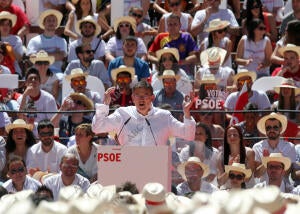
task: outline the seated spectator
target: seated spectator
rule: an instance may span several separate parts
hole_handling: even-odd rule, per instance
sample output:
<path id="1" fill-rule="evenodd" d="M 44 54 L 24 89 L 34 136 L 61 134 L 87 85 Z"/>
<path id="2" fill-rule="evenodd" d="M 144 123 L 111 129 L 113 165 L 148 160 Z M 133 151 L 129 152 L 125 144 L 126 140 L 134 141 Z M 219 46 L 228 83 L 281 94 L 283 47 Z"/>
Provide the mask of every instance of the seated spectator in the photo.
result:
<path id="1" fill-rule="evenodd" d="M 124 55 L 123 50 L 123 44 L 125 40 L 128 36 L 135 36 L 136 26 L 136 22 L 134 18 L 128 16 L 124 16 L 119 18 L 115 20 L 114 25 L 114 30 L 116 33 L 116 35 L 110 38 L 106 46 L 106 52 L 105 56 L 107 61 L 110 62 L 117 57 L 122 56 Z M 142 39 L 140 38 L 136 38 L 137 42 L 136 58 L 137 57 L 146 60 L 147 49 Z"/>
<path id="2" fill-rule="evenodd" d="M 7 50 L 6 45 L 5 43 L 0 42 L 0 72 L 1 70 L 0 75 L 3 74 L 10 74 L 12 73 L 9 67 L 6 67 L 9 66 L 12 68 L 10 63 L 6 60 L 4 59 L 9 56 L 8 55 L 8 54 Z M 6 64 L 7 66 L 5 66 Z"/>
<path id="3" fill-rule="evenodd" d="M 41 89 L 41 78 L 39 72 L 36 68 L 32 67 L 27 70 L 25 77 L 25 84 L 26 88 L 23 94 L 17 100 L 20 105 L 20 110 L 25 110 L 29 104 L 38 112 L 36 116 L 36 122 L 38 122 L 43 119 L 51 119 L 54 113 L 42 113 L 45 112 L 57 112 L 57 108 L 55 99 L 54 99 L 53 95 Z M 19 115 L 22 117 L 25 115 L 21 114 Z"/>
<path id="4" fill-rule="evenodd" d="M 97 22 L 95 21 L 93 17 L 89 15 L 81 19 L 76 22 L 75 31 L 81 36 L 76 40 L 75 40 L 69 44 L 68 58 L 68 62 L 70 62 L 75 59 L 77 59 L 76 52 L 76 47 L 77 47 L 82 44 L 90 44 L 91 47 L 94 52 L 94 59 L 98 59 L 99 60 L 104 61 L 105 49 L 105 42 L 100 38 L 98 38 L 98 36 L 101 31 L 101 29 Z"/>
<path id="5" fill-rule="evenodd" d="M 111 73 L 113 82 L 114 82 L 115 86 L 111 88 L 110 88 L 105 92 L 110 94 L 111 98 L 110 106 L 113 107 L 126 106 L 133 105 L 131 84 L 135 77 L 135 72 L 134 68 L 121 65 L 119 68 L 113 69 Z"/>
<path id="6" fill-rule="evenodd" d="M 21 38 L 19 36 L 11 34 L 11 28 L 15 26 L 17 18 L 17 16 L 6 11 L 2 11 L 0 14 L 0 25 L 1 41 L 4 43 L 6 47 L 3 64 L 9 67 L 9 68 L 12 74 L 16 73 L 21 77 L 23 77 L 23 74 L 20 68 L 19 63 L 21 61 L 24 52 Z"/>
<path id="7" fill-rule="evenodd" d="M 60 107 L 59 111 L 79 111 L 64 115 L 61 113 L 56 113 L 51 120 L 55 128 L 59 127 L 59 137 L 62 138 L 61 141 L 65 146 L 69 140 L 68 138 L 75 134 L 75 128 L 79 125 L 85 123 L 91 123 L 91 119 L 86 117 L 85 116 L 85 115 L 90 113 L 81 112 L 85 110 L 90 110 L 90 111 L 94 109 L 94 105 L 92 101 L 88 97 L 81 93 L 72 93 L 65 99 L 64 100 L 61 107 Z"/>
<path id="8" fill-rule="evenodd" d="M 39 187 L 36 191 L 32 197 L 32 200 L 37 207 L 40 203 L 40 202 L 45 201 L 50 201 L 50 202 L 54 200 L 52 191 L 47 187 L 44 185 L 43 185 Z"/>
<path id="9" fill-rule="evenodd" d="M 186 95 L 188 95 L 192 90 L 192 85 L 188 75 L 186 73 L 183 69 L 179 67 L 179 53 L 177 49 L 175 48 L 170 48 L 166 47 L 162 49 L 161 49 L 156 52 L 157 60 L 158 58 L 157 70 L 152 75 L 151 80 L 151 84 L 155 92 L 163 88 L 163 84 L 161 78 L 159 77 L 163 74 L 164 70 L 172 70 L 176 73 L 175 74 L 180 76 L 180 78 L 177 82 L 176 87 L 176 89 Z"/>
<path id="10" fill-rule="evenodd" d="M 183 195 L 183 196 L 192 192 L 196 192 L 198 191 L 206 193 L 211 193 L 218 190 L 218 188 L 212 184 L 202 179 L 209 175 L 209 166 L 200 161 L 201 160 L 197 157 L 190 157 L 187 161 L 179 165 L 177 168 L 178 171 L 184 180 L 185 181 L 177 185 L 176 190 L 177 188 L 177 194 L 179 195 Z"/>
<path id="11" fill-rule="evenodd" d="M 252 175 L 252 173 L 251 169 L 246 169 L 245 164 L 235 163 L 235 162 L 231 164 L 233 165 L 225 165 L 225 172 L 227 177 L 228 175 L 228 179 L 229 183 L 225 187 L 221 187 L 221 189 L 232 190 L 240 189 L 244 189 L 246 188 L 245 183 L 245 181 L 249 179 Z"/>
<path id="12" fill-rule="evenodd" d="M 69 75 L 65 76 L 65 79 L 70 82 L 71 87 L 74 91 L 76 93 L 81 93 L 85 94 L 88 98 L 92 100 L 94 104 L 98 103 L 102 103 L 102 99 L 100 94 L 98 92 L 87 89 L 87 83 L 86 78 L 88 75 L 88 73 L 83 71 L 81 68 L 74 68 L 76 69 L 72 69 Z"/>
<path id="13" fill-rule="evenodd" d="M 64 187 L 72 185 L 77 185 L 81 187 L 84 192 L 86 192 L 86 191 L 90 185 L 90 183 L 87 178 L 84 177 L 79 174 L 77 174 L 77 172 L 79 165 L 79 161 L 75 154 L 66 153 L 61 159 L 59 166 L 61 173 L 52 176 L 46 179 L 45 178 L 44 184 L 53 192 L 54 200 L 55 201 L 58 199 L 59 191 Z"/>
<path id="14" fill-rule="evenodd" d="M 24 190 L 31 190 L 36 191 L 41 184 L 36 180 L 27 175 L 27 170 L 26 165 L 22 158 L 20 157 L 14 157 L 8 161 L 8 175 L 10 179 L 3 184 L 3 186 L 9 193 L 13 193 L 18 192 Z"/>
<path id="15" fill-rule="evenodd" d="M 77 172 L 79 174 L 86 178 L 92 183 L 97 180 L 97 173 L 98 169 L 97 162 L 97 156 L 98 150 L 97 144 L 93 143 L 93 139 L 95 135 L 92 130 L 91 127 L 91 123 L 88 124 L 86 123 L 78 125 L 75 129 L 75 138 L 76 144 L 68 148 L 67 152 L 75 155 L 79 161 L 79 164 Z"/>
<path id="16" fill-rule="evenodd" d="M 56 30 L 60 25 L 61 21 L 63 17 L 63 14 L 57 10 L 51 9 L 45 11 L 40 15 L 39 20 L 39 28 L 43 29 L 43 33 L 30 39 L 27 46 L 27 55 L 30 56 L 42 50 L 46 51 L 49 55 L 54 57 L 55 59 L 54 63 L 50 67 L 53 72 L 58 73 L 62 73 L 62 69 L 63 61 L 67 54 L 67 44 L 64 38 L 56 35 Z"/>
<path id="17" fill-rule="evenodd" d="M 98 78 L 102 81 L 106 89 L 107 88 L 111 86 L 111 82 L 108 75 L 106 68 L 104 64 L 101 60 L 95 59 L 94 55 L 95 53 L 90 44 L 88 43 L 78 45 L 75 50 L 78 58 L 71 61 L 68 65 L 64 73 L 64 75 L 69 75 L 73 69 L 77 68 L 81 68 L 84 72 L 88 73 L 88 75 L 97 77 Z"/>
<path id="18" fill-rule="evenodd" d="M 41 171 L 46 172 L 46 171 L 54 173 L 58 173 L 60 169 L 59 166 L 59 162 L 60 160 L 66 152 L 67 148 L 65 146 L 54 140 L 54 127 L 50 120 L 41 120 L 38 125 L 38 133 L 40 141 L 32 146 L 27 152 L 26 159 L 26 163 L 30 174 L 33 175 L 37 171 Z"/>
<path id="19" fill-rule="evenodd" d="M 47 52 L 43 50 L 39 50 L 36 54 L 32 54 L 30 57 L 30 61 L 32 62 L 34 66 L 39 72 L 40 77 L 41 79 L 41 83 L 40 88 L 52 94 L 55 99 L 58 100 L 60 86 L 59 88 L 59 78 L 56 74 L 55 72 L 52 72 L 50 66 L 54 63 L 55 59 L 55 57 L 53 56 L 49 56 Z"/>
<path id="20" fill-rule="evenodd" d="M 98 22 L 101 28 L 101 32 L 100 34 L 102 39 L 106 42 L 107 42 L 110 37 L 115 33 L 113 28 L 110 26 L 111 8 L 111 0 L 103 0 L 97 9 L 98 15 Z"/>

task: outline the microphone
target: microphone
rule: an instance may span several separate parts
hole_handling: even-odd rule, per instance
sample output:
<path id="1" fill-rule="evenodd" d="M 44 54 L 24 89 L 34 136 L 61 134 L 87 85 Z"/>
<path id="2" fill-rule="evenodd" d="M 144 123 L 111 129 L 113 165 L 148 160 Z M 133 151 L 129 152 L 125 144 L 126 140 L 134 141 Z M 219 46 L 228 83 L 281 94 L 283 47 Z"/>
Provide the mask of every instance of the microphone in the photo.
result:
<path id="1" fill-rule="evenodd" d="M 120 145 L 119 138 L 119 137 L 122 132 L 122 131 L 127 123 L 131 120 L 131 117 L 129 117 L 124 123 L 119 132 L 115 137 L 116 142 Z"/>
<path id="2" fill-rule="evenodd" d="M 151 133 L 157 147 L 157 142 L 154 135 L 151 125 L 148 119 L 146 118 L 145 117 L 146 122 L 150 129 Z"/>

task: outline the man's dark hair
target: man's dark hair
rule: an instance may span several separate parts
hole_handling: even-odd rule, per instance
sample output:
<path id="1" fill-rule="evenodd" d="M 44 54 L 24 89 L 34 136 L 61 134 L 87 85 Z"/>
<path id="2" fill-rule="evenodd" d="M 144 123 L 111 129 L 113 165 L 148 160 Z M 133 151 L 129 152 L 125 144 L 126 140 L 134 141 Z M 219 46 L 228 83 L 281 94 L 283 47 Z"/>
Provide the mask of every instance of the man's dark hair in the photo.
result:
<path id="1" fill-rule="evenodd" d="M 38 124 L 37 128 L 38 132 L 39 133 L 41 129 L 48 128 L 50 128 L 54 130 L 54 126 L 50 120 L 48 119 L 44 119 L 42 120 L 38 123 Z"/>
<path id="2" fill-rule="evenodd" d="M 124 39 L 123 43 L 124 45 L 126 41 L 133 41 L 137 44 L 135 45 L 138 45 L 138 42 L 136 37 L 134 36 L 128 35 L 130 36 L 128 36 Z"/>
<path id="3" fill-rule="evenodd" d="M 141 80 L 143 81 L 140 81 L 133 86 L 132 91 L 133 93 L 136 89 L 143 88 L 151 91 L 151 94 L 153 94 L 153 88 L 147 81 Z"/>
<path id="4" fill-rule="evenodd" d="M 116 192 L 120 192 L 127 191 L 132 193 L 133 194 L 139 194 L 138 188 L 137 188 L 136 184 L 129 181 L 126 181 L 126 182 L 122 184 L 116 188 Z"/>
<path id="5" fill-rule="evenodd" d="M 38 206 L 40 202 L 45 200 L 46 201 L 53 201 L 54 199 L 53 193 L 52 190 L 47 187 L 48 186 L 43 185 L 39 187 L 36 191 L 34 195 L 32 195 L 32 200 L 36 206 Z M 50 194 L 47 195 L 41 193 L 46 192 Z"/>
<path id="6" fill-rule="evenodd" d="M 33 67 L 28 68 L 25 75 L 25 80 L 27 80 L 29 76 L 29 75 L 34 74 L 38 77 L 39 80 L 41 80 L 41 78 L 39 72 L 36 68 L 32 66 Z"/>

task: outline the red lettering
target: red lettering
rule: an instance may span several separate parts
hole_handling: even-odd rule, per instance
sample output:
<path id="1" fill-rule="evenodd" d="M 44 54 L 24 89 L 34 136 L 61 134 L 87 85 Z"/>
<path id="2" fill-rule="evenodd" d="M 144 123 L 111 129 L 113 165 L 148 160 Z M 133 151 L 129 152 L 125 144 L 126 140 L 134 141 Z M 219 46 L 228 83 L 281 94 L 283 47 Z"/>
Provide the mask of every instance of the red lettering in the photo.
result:
<path id="1" fill-rule="evenodd" d="M 107 162 L 121 162 L 121 153 L 98 153 L 98 162 L 102 161 Z"/>

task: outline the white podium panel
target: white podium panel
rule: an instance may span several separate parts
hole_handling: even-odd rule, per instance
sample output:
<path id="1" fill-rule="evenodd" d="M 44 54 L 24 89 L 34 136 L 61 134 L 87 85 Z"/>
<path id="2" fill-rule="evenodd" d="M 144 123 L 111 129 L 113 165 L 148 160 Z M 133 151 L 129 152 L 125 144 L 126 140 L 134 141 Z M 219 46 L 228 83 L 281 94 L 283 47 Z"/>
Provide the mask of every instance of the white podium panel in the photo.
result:
<path id="1" fill-rule="evenodd" d="M 171 191 L 171 149 L 167 146 L 98 146 L 98 152 L 97 156 L 98 166 L 98 180 L 101 185 L 112 185 L 114 184 L 119 185 L 127 181 L 135 182 L 140 192 L 146 183 L 153 182 L 158 182 L 165 186 L 166 191 Z"/>

